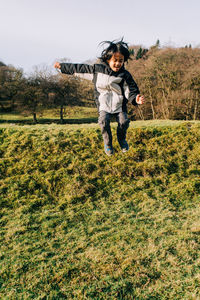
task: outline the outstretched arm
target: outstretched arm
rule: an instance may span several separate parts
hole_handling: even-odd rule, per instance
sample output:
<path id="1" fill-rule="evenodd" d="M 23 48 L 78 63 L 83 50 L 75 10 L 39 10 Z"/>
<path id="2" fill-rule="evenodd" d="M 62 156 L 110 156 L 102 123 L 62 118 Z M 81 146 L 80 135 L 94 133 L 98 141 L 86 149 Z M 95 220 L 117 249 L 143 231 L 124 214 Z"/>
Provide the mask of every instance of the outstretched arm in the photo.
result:
<path id="1" fill-rule="evenodd" d="M 94 80 L 93 79 L 94 70 L 95 66 L 86 64 L 80 64 L 66 63 L 62 63 L 56 62 L 54 65 L 55 68 L 60 69 L 61 72 L 66 74 L 78 76 L 78 77 L 83 78 L 90 80 Z"/>
<path id="2" fill-rule="evenodd" d="M 93 74 L 94 72 L 94 66 L 92 65 L 84 64 L 66 63 L 62 63 L 56 62 L 54 65 L 55 68 L 60 69 L 62 73 L 68 74 L 71 75 L 75 74 L 75 75 L 87 73 L 88 74 Z"/>

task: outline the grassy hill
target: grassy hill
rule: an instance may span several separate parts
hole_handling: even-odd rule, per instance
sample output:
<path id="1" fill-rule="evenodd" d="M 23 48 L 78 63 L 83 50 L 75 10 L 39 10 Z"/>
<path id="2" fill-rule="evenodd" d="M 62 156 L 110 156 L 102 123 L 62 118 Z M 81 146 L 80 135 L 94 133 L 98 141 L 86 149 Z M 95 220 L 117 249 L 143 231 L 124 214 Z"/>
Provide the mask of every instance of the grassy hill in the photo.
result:
<path id="1" fill-rule="evenodd" d="M 200 218 L 200 122 L 147 122 L 133 122 L 128 132 L 130 151 L 125 154 L 121 154 L 114 135 L 115 154 L 108 158 L 104 153 L 101 135 L 98 125 L 49 125 L 19 126 L 4 124 L 0 128 L 0 299 L 162 299 L 199 299 L 200 295 Z M 117 125 L 113 124 L 113 133 Z"/>

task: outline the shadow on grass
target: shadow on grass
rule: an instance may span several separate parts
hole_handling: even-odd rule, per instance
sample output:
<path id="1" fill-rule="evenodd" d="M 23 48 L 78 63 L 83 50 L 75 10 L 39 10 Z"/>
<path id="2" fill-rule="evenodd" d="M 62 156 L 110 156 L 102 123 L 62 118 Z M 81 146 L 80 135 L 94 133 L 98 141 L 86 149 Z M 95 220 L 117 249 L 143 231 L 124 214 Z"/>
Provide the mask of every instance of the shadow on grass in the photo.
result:
<path id="1" fill-rule="evenodd" d="M 15 124 L 26 125 L 43 124 L 53 124 L 51 123 L 58 124 L 84 124 L 97 123 L 98 119 L 97 117 L 92 117 L 94 118 L 89 118 L 69 119 L 65 119 L 62 121 L 59 119 L 38 119 L 37 122 L 33 122 L 35 121 L 31 119 L 25 120 L 8 120 L 2 119 L 0 120 L 0 124 L 2 123 Z"/>

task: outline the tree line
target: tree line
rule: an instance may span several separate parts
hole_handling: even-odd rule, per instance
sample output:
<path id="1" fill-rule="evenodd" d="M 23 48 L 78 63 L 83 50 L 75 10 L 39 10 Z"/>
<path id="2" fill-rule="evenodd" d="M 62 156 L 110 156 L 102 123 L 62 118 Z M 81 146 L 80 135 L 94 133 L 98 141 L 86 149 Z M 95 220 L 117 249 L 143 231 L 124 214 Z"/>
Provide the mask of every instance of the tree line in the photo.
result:
<path id="1" fill-rule="evenodd" d="M 141 93 L 145 95 L 146 101 L 145 105 L 135 108 L 130 105 L 129 110 L 135 119 L 164 119 L 195 120 L 200 119 L 200 107 L 199 103 L 200 93 L 200 48 L 191 48 L 191 45 L 179 48 L 161 48 L 158 40 L 157 43 L 148 49 L 144 49 L 140 46 L 135 46 L 129 47 L 133 58 L 127 63 L 126 67 L 133 76 L 139 86 Z M 95 105 L 93 99 L 93 88 L 92 83 L 83 79 L 72 76 L 68 76 L 60 74 L 52 74 L 45 70 L 41 70 L 34 73 L 28 77 L 25 77 L 22 69 L 17 69 L 0 62 L 0 108 L 1 112 L 21 112 L 33 115 L 34 121 L 37 122 L 37 113 L 49 108 L 59 107 L 61 123 L 64 119 L 63 113 L 65 106 L 76 105 L 85 105 L 83 106 Z"/>
<path id="2" fill-rule="evenodd" d="M 146 104 L 136 109 L 134 113 L 136 119 L 161 119 L 194 120 L 200 119 L 200 48 L 192 48 L 191 45 L 180 48 L 160 48 L 159 45 L 152 46 L 142 59 L 132 60 L 128 65 L 128 69 L 132 74 L 138 84 L 141 91 L 146 97 Z"/>
<path id="3" fill-rule="evenodd" d="M 34 122 L 37 122 L 37 115 L 42 113 L 46 109 L 59 108 L 61 124 L 64 122 L 64 110 L 66 106 L 74 106 L 72 105 L 86 106 L 93 105 L 93 95 L 92 84 L 85 80 L 74 76 L 66 76 L 59 73 L 55 74 L 49 72 L 48 68 L 36 69 L 35 72 L 28 77 L 25 76 L 22 69 L 17 69 L 12 66 L 8 66 L 1 62 L 0 63 L 0 111 L 5 113 L 12 112 L 17 112 L 26 115 L 32 115 Z"/>

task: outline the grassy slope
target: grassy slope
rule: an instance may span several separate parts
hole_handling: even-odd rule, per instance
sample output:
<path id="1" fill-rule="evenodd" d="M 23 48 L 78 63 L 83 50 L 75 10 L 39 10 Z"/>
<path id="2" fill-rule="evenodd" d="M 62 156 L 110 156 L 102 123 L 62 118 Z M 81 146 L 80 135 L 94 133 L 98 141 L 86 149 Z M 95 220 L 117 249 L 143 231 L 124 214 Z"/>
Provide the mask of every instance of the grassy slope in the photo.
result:
<path id="1" fill-rule="evenodd" d="M 0 298 L 15 299 L 126 299 L 190 299 L 198 299 L 200 287 L 200 261 L 199 257 L 200 211 L 199 201 L 200 197 L 200 148 L 199 123 L 171 122 L 134 122 L 129 130 L 128 135 L 130 151 L 124 155 L 121 154 L 114 135 L 115 156 L 109 158 L 104 155 L 101 135 L 97 125 L 49 126 L 15 126 L 1 125 L 0 146 L 0 207 Z"/>

